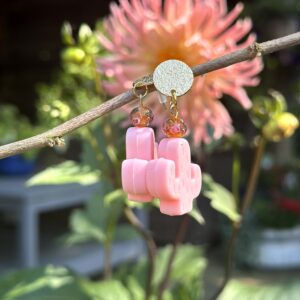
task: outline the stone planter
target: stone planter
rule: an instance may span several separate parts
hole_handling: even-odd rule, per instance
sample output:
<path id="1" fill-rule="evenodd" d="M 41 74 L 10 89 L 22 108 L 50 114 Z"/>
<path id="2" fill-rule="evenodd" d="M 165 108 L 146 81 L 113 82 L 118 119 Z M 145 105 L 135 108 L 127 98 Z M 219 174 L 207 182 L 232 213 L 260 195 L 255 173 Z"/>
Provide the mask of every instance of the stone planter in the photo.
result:
<path id="1" fill-rule="evenodd" d="M 245 228 L 241 233 L 238 243 L 237 259 L 241 263 L 251 267 L 263 269 L 277 269 L 296 268 L 300 267 L 300 225 L 289 229 L 249 229 Z"/>

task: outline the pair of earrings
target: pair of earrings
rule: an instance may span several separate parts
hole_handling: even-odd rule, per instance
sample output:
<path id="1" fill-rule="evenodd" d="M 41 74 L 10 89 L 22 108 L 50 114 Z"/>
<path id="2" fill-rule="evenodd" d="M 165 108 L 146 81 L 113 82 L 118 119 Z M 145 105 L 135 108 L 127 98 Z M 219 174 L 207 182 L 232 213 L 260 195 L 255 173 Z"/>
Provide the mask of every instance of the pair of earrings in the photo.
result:
<path id="1" fill-rule="evenodd" d="M 185 214 L 192 210 L 193 203 L 193 199 L 199 195 L 201 188 L 201 171 L 199 166 L 191 163 L 191 154 L 190 147 L 186 139 L 182 138 L 187 133 L 187 128 L 184 122 L 179 116 L 178 103 L 178 97 L 184 94 L 191 88 L 193 81 L 193 75 L 192 71 L 185 63 L 175 60 L 171 60 L 161 63 L 155 70 L 153 76 L 153 82 L 156 88 L 162 95 L 161 102 L 165 103 L 169 99 L 168 107 L 169 111 L 169 115 L 163 126 L 163 131 L 166 137 L 156 144 L 153 128 L 148 127 L 153 119 L 153 114 L 150 108 L 144 105 L 143 100 L 148 93 L 148 87 L 141 82 L 135 83 L 133 90 L 134 94 L 139 98 L 139 106 L 131 112 L 130 117 L 132 123 L 134 127 L 128 129 L 126 135 L 126 159 L 122 164 L 122 185 L 130 200 L 141 202 L 149 202 L 156 198 L 160 199 L 160 211 L 165 214 L 173 216 Z M 138 93 L 137 90 L 142 87 L 145 88 L 144 93 Z"/>

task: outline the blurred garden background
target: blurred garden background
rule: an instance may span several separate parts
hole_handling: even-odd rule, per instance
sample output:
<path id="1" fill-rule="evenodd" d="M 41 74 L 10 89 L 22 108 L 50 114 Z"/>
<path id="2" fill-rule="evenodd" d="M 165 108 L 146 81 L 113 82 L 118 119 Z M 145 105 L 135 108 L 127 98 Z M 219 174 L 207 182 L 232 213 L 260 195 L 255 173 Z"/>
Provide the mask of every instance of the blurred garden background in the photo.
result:
<path id="1" fill-rule="evenodd" d="M 191 213 L 187 216 L 171 217 L 160 213 L 158 201 L 143 205 L 128 201 L 121 187 L 121 164 L 125 157 L 125 132 L 129 125 L 128 116 L 133 105 L 116 111 L 55 142 L 57 146 L 34 150 L 0 160 L 0 299 L 62 299 L 129 300 L 152 299 L 176 300 L 217 299 L 216 291 L 229 279 L 218 299 L 225 300 L 245 299 L 298 300 L 300 293 L 300 134 L 297 130 L 300 110 L 300 47 L 295 46 L 273 54 L 208 74 L 196 80 L 192 91 L 180 100 L 180 111 L 190 130 L 188 137 L 192 150 L 192 160 L 200 165 L 203 173 L 203 187 Z M 300 28 L 300 2 L 296 0 L 234 1 L 210 0 L 182 0 L 82 1 L 74 0 L 16 1 L 2 1 L 0 15 L 0 145 L 35 135 L 52 128 L 130 88 L 134 80 L 153 71 L 157 64 L 167 59 L 180 59 L 193 66 L 246 46 L 255 41 L 261 42 L 297 32 Z M 167 116 L 158 102 L 158 94 L 144 100 L 155 115 L 154 128 L 159 136 L 161 123 Z"/>

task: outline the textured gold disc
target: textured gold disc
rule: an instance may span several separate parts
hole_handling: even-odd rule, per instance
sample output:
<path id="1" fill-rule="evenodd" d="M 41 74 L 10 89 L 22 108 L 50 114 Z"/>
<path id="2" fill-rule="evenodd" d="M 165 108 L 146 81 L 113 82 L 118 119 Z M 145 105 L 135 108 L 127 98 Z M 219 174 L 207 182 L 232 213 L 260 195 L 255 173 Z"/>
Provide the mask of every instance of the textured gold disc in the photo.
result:
<path id="1" fill-rule="evenodd" d="M 177 60 L 167 60 L 158 65 L 155 70 L 153 74 L 153 81 L 156 89 L 161 93 L 167 96 L 172 96 L 172 90 L 176 90 L 176 95 L 179 96 L 183 95 L 190 90 L 192 86 L 194 77 L 191 69 L 188 65 L 181 61 Z"/>

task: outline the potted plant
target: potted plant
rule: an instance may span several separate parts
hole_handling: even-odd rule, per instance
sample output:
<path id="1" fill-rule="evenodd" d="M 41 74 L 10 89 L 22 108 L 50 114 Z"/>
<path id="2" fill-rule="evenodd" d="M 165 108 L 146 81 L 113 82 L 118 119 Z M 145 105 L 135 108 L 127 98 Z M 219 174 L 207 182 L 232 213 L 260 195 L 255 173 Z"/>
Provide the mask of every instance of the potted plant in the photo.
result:
<path id="1" fill-rule="evenodd" d="M 256 197 L 251 213 L 248 219 L 248 224 L 241 235 L 240 246 L 244 248 L 239 258 L 241 262 L 253 267 L 273 269 L 296 267 L 300 267 L 300 190 L 298 185 L 300 174 L 298 167 L 282 167 L 272 168 L 262 174 L 264 179 L 262 183 L 260 195 Z"/>

